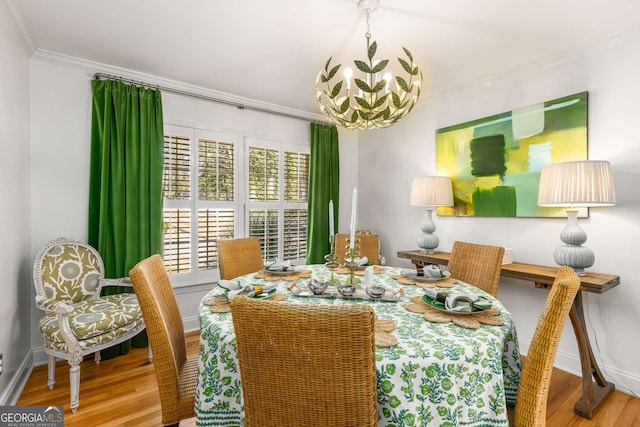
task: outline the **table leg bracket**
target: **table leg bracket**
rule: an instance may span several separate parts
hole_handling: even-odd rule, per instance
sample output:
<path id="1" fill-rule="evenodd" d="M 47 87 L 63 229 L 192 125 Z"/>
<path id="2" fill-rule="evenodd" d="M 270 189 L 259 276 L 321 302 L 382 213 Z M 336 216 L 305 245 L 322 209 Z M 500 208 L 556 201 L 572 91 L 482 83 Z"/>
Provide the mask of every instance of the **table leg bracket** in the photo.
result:
<path id="1" fill-rule="evenodd" d="M 581 361 L 582 370 L 583 392 L 582 396 L 577 402 L 574 407 L 574 412 L 579 415 L 584 417 L 590 419 L 606 400 L 615 388 L 614 384 L 606 380 L 599 367 L 590 344 L 585 322 L 581 291 L 578 291 L 571 308 L 569 315 L 575 333 Z"/>
<path id="2" fill-rule="evenodd" d="M 574 407 L 574 412 L 579 415 L 586 418 L 591 419 L 593 416 L 606 400 L 610 394 L 614 391 L 615 387 L 614 383 L 607 382 L 602 386 L 596 383 L 591 383 L 591 396 L 584 394 L 576 403 Z"/>

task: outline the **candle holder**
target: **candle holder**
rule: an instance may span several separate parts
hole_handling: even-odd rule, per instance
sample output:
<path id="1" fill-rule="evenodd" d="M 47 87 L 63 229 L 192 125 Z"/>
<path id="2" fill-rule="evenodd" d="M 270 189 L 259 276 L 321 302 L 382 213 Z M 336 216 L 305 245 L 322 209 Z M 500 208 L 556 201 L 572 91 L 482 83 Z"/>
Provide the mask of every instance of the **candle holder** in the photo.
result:
<path id="1" fill-rule="evenodd" d="M 330 278 L 327 283 L 335 286 L 340 284 L 340 281 L 334 277 L 334 271 L 339 265 L 338 261 L 338 257 L 335 252 L 335 236 L 331 234 L 330 239 L 330 253 L 324 256 L 325 262 L 326 260 L 325 266 L 330 270 L 331 274 Z"/>
<path id="2" fill-rule="evenodd" d="M 344 264 L 350 271 L 349 276 L 346 282 L 348 284 L 357 284 L 361 282 L 360 279 L 354 276 L 354 271 L 360 264 L 355 260 L 359 255 L 358 246 L 354 244 L 354 248 L 349 248 L 345 258 Z"/>

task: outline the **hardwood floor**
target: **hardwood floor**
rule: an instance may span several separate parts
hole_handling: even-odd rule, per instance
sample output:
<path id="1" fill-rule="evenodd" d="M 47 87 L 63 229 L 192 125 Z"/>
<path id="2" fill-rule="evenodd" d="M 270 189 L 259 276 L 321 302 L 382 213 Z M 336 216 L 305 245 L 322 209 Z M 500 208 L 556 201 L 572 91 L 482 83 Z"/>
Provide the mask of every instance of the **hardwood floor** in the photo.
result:
<path id="1" fill-rule="evenodd" d="M 17 405 L 63 405 L 65 409 L 65 427 L 110 426 L 127 426 L 136 427 L 161 425 L 160 405 L 153 365 L 147 361 L 147 349 L 132 349 L 128 355 L 104 361 L 97 365 L 91 360 L 85 360 L 81 366 L 80 407 L 74 415 L 69 409 L 69 368 L 66 361 L 58 362 L 56 368 L 56 385 L 52 391 L 47 388 L 47 366 L 39 366 L 34 369 Z M 581 378 L 556 369 L 553 373 L 547 411 L 547 427 L 640 427 L 640 399 L 617 391 L 609 398 L 601 410 L 590 421 L 573 413 L 573 406 L 581 392 Z M 199 332 L 187 333 L 188 354 L 197 354 L 199 345 Z M 181 422 L 181 426 L 195 426 L 195 418 Z"/>

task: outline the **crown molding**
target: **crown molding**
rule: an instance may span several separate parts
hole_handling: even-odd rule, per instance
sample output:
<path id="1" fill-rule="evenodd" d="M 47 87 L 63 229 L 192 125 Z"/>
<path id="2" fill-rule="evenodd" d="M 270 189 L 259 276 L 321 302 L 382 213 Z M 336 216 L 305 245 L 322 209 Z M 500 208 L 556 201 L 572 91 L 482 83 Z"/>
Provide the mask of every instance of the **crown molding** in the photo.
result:
<path id="1" fill-rule="evenodd" d="M 37 44 L 20 8 L 16 0 L 0 0 L 0 9 L 4 10 L 10 24 L 23 43 L 24 48 L 30 56 L 35 50 Z"/>
<path id="2" fill-rule="evenodd" d="M 270 112 L 284 115 L 295 116 L 318 122 L 327 120 L 323 115 L 269 103 L 254 99 L 239 96 L 153 75 L 84 59 L 42 49 L 36 49 L 32 56 L 32 60 L 70 68 L 85 72 L 92 78 L 97 72 L 116 76 L 135 81 L 145 85 L 162 87 L 179 92 L 185 92 L 201 99 L 217 100 L 234 105 L 240 109 L 247 108 L 269 113 Z"/>
<path id="3" fill-rule="evenodd" d="M 613 49 L 625 44 L 636 38 L 640 37 L 640 26 L 633 26 L 615 32 L 610 34 L 605 37 L 592 40 L 579 46 L 560 52 L 554 55 L 543 57 L 504 71 L 472 80 L 433 96 L 425 99 L 424 105 L 435 104 L 468 92 L 473 91 L 491 88 L 494 82 L 507 78 L 509 76 L 526 74 L 531 73 L 558 65 L 586 55 L 591 51 Z"/>

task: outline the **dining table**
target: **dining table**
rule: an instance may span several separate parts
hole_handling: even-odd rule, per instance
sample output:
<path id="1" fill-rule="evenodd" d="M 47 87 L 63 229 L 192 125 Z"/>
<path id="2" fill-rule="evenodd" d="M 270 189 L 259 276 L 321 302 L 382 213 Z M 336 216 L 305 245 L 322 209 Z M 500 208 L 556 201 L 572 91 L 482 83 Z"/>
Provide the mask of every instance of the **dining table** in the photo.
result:
<path id="1" fill-rule="evenodd" d="M 515 325 L 510 314 L 497 299 L 471 284 L 448 277 L 438 280 L 429 280 L 401 268 L 374 265 L 373 284 L 384 288 L 383 298 L 370 297 L 366 292 L 362 270 L 328 269 L 324 264 L 300 266 L 289 274 L 273 274 L 263 271 L 244 275 L 233 280 L 239 287 L 276 285 L 270 293 L 254 296 L 274 298 L 284 304 L 371 304 L 376 314 L 376 360 L 378 411 L 379 426 L 508 426 L 506 403 L 514 404 L 522 366 Z M 243 426 L 243 399 L 233 324 L 226 294 L 221 287 L 215 286 L 203 297 L 199 307 L 200 335 L 199 363 L 195 403 L 196 426 Z M 424 303 L 428 288 L 443 294 L 452 293 L 485 298 L 491 303 L 491 308 L 485 312 L 465 314 L 452 312 Z M 347 297 L 340 295 L 333 284 L 321 295 L 314 295 L 308 289 L 309 281 L 347 283 L 352 277 L 360 281 L 355 295 Z M 366 278 L 371 286 L 371 270 Z"/>

